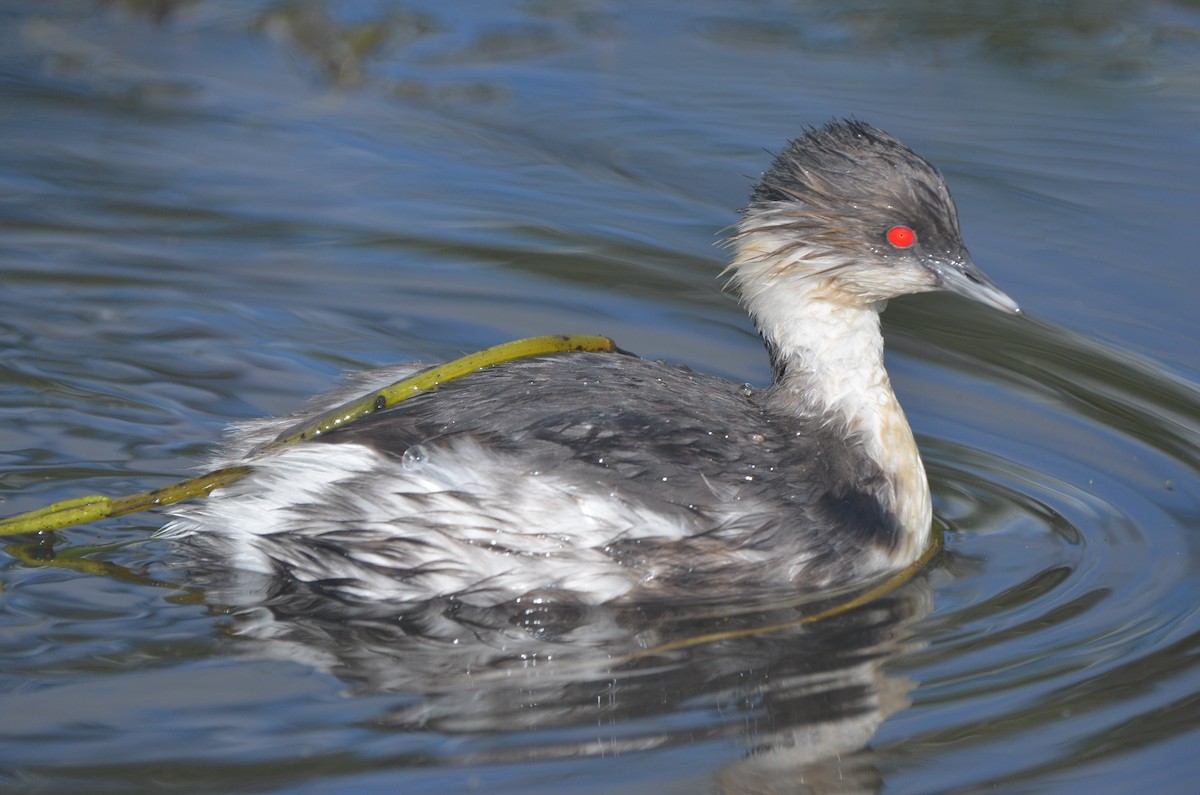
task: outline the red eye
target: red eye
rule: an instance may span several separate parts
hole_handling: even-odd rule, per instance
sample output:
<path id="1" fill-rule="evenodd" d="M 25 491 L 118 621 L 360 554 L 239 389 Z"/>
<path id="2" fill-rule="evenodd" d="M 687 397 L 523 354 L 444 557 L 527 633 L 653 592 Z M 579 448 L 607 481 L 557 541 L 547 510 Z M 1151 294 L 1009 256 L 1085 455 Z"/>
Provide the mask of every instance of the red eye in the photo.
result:
<path id="1" fill-rule="evenodd" d="M 895 226 L 887 231 L 886 236 L 889 243 L 898 248 L 906 248 L 912 246 L 916 241 L 916 234 L 912 229 L 905 226 Z"/>

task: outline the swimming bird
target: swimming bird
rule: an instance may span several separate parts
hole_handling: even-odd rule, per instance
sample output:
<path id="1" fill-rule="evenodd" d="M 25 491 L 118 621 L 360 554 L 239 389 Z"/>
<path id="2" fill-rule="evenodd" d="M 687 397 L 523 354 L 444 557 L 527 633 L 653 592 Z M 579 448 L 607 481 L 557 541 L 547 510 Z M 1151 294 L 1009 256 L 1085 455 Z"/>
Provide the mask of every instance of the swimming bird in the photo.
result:
<path id="1" fill-rule="evenodd" d="M 789 142 L 758 182 L 728 241 L 733 251 L 728 280 L 764 338 L 774 371 L 771 384 L 758 390 L 676 365 L 607 353 L 555 354 L 485 368 L 330 433 L 279 448 L 265 444 L 299 421 L 420 369 L 414 364 L 367 372 L 293 416 L 255 421 L 235 428 L 213 465 L 250 467 L 250 475 L 195 504 L 176 507 L 164 533 L 183 538 L 221 565 L 299 582 L 344 601 L 401 604 L 444 598 L 485 606 L 538 597 L 594 604 L 758 593 L 766 589 L 815 591 L 854 584 L 913 563 L 930 543 L 932 515 L 929 485 L 916 442 L 884 368 L 880 315 L 889 298 L 945 289 L 1011 314 L 1021 309 L 974 264 L 961 238 L 955 205 L 938 170 L 895 138 L 861 121 L 835 121 Z"/>

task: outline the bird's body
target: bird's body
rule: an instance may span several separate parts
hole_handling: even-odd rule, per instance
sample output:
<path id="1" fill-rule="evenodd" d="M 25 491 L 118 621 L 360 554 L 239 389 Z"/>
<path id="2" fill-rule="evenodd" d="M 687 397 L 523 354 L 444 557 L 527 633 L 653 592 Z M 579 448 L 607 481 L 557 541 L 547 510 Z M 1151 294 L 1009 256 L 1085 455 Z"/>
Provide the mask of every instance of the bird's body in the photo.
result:
<path id="1" fill-rule="evenodd" d="M 953 204 L 937 172 L 895 139 L 862 123 L 834 123 L 793 142 L 758 184 L 735 235 L 732 280 L 768 344 L 776 374 L 772 386 L 758 390 L 668 364 L 612 354 L 559 354 L 484 369 L 314 440 L 262 451 L 262 444 L 301 418 L 402 377 L 403 367 L 370 372 L 296 416 L 249 424 L 236 432 L 218 463 L 250 466 L 251 475 L 178 512 L 165 532 L 192 539 L 231 567 L 291 577 L 349 600 L 400 604 L 443 597 L 493 605 L 536 594 L 596 603 L 670 597 L 704 598 L 782 588 L 813 590 L 845 585 L 912 563 L 928 545 L 931 521 L 930 493 L 917 447 L 884 368 L 879 313 L 888 298 L 907 293 L 949 288 L 1012 312 L 1018 308 L 971 264 L 959 237 Z"/>

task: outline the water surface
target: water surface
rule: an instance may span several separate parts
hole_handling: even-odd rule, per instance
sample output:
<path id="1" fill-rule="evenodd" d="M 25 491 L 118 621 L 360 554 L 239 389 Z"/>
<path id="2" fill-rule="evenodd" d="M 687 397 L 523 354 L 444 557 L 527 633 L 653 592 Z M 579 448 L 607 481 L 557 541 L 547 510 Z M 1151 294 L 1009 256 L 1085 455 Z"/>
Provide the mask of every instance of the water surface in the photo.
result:
<path id="1" fill-rule="evenodd" d="M 439 360 L 520 336 L 568 331 L 607 333 L 627 349 L 758 384 L 770 376 L 758 339 L 717 278 L 725 255 L 715 244 L 771 154 L 809 125 L 853 115 L 897 134 L 946 173 L 974 257 L 1029 313 L 1012 319 L 943 295 L 896 300 L 885 317 L 891 373 L 928 463 L 947 548 L 922 574 L 882 599 L 822 622 L 802 624 L 812 605 L 778 604 L 705 611 L 528 610 L 518 616 L 435 610 L 408 622 L 330 615 L 289 595 L 263 606 L 154 585 L 191 582 L 185 559 L 147 535 L 161 520 L 147 514 L 69 530 L 0 562 L 0 788 L 13 791 L 544 792 L 1187 792 L 1198 774 L 1200 410 L 1195 225 L 1200 206 L 1200 18 L 1191 3 L 787 3 L 279 3 L 184 3 L 9 3 L 0 14 L 0 482 L 6 514 L 86 493 L 125 493 L 168 483 L 195 468 L 227 422 L 290 410 L 352 369 L 411 359 Z M 133 541 L 88 555 L 91 568 L 37 565 L 70 547 Z"/>

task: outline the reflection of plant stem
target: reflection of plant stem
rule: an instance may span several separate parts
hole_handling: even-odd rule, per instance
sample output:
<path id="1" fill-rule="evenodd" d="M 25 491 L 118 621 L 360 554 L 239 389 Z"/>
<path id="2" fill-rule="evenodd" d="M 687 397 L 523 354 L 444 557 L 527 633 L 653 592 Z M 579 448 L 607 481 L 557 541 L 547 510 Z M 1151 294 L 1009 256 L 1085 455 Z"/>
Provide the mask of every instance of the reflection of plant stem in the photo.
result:
<path id="1" fill-rule="evenodd" d="M 943 532 L 935 523 L 928 548 L 913 563 L 874 586 L 842 601 L 836 601 L 830 606 L 795 620 L 771 625 L 703 634 L 666 643 L 629 654 L 626 660 L 632 660 L 685 648 L 738 638 L 782 631 L 816 623 L 847 612 L 878 598 L 903 585 L 930 563 L 943 546 Z"/>
<path id="2" fill-rule="evenodd" d="M 374 412 L 389 408 L 410 397 L 489 366 L 521 358 L 572 351 L 621 352 L 610 338 L 591 335 L 561 335 L 522 339 L 489 348 L 443 364 L 431 367 L 382 389 L 344 404 L 289 429 L 259 451 L 269 451 L 317 436 L 358 420 Z M 232 484 L 250 472 L 250 467 L 236 466 L 222 469 L 151 491 L 114 499 L 100 494 L 74 498 L 0 520 L 0 536 L 50 531 L 172 504 L 189 498 L 206 496 L 215 489 Z"/>
<path id="3" fill-rule="evenodd" d="M 82 556 L 125 546 L 131 541 L 104 545 L 83 545 L 59 551 L 53 549 L 53 536 L 45 536 L 37 541 L 7 545 L 3 551 L 16 559 L 31 566 L 67 568 L 85 574 L 102 576 L 131 584 L 185 591 L 183 595 L 170 599 L 179 603 L 203 603 L 205 594 L 202 589 L 156 579 L 136 570 L 107 561 L 87 559 Z"/>

